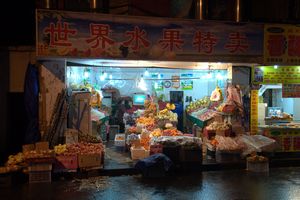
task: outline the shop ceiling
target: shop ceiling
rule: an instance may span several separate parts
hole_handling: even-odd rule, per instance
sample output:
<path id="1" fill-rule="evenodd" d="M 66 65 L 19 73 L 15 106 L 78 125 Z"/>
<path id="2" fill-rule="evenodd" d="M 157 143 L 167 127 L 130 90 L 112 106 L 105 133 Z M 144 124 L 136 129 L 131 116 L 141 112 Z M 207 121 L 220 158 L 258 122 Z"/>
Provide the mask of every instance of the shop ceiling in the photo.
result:
<path id="1" fill-rule="evenodd" d="M 227 69 L 232 66 L 243 66 L 247 67 L 252 66 L 257 64 L 249 63 L 232 63 L 210 62 L 192 62 L 170 61 L 155 61 L 133 60 L 125 60 L 91 59 L 67 59 L 66 62 L 67 62 L 67 66 L 90 67 L 100 67 L 123 68 L 149 68 L 147 69 L 156 68 L 170 68 L 177 69 L 210 70 L 218 70 Z"/>

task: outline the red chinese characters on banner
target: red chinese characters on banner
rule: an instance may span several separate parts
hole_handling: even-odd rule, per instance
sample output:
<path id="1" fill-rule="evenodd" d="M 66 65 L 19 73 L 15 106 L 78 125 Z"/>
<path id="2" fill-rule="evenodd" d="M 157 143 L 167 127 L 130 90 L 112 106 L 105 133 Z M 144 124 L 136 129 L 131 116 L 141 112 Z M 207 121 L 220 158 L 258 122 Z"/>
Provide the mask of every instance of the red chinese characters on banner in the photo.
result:
<path id="1" fill-rule="evenodd" d="M 288 55 L 291 56 L 295 56 L 300 57 L 300 35 L 289 35 L 288 40 Z"/>
<path id="2" fill-rule="evenodd" d="M 77 34 L 77 30 L 75 29 L 70 29 L 69 27 L 69 23 L 63 22 L 63 23 L 59 21 L 59 22 L 56 23 L 56 26 L 54 23 L 50 23 L 50 26 L 44 29 L 44 33 L 48 34 L 49 32 L 50 36 L 50 46 L 72 46 L 72 43 L 67 39 L 69 39 L 69 35 L 73 35 L 73 36 Z"/>
<path id="3" fill-rule="evenodd" d="M 292 146 L 292 138 L 290 137 L 287 137 L 283 138 L 283 145 L 282 143 L 283 147 L 283 151 L 284 150 L 288 151 L 291 150 Z"/>
<path id="4" fill-rule="evenodd" d="M 197 47 L 199 53 L 202 49 L 206 54 L 211 54 L 213 50 L 213 48 L 217 43 L 218 40 L 216 36 L 210 32 L 204 33 L 200 32 L 202 31 L 197 31 L 194 36 L 193 42 L 193 46 Z"/>
<path id="5" fill-rule="evenodd" d="M 184 43 L 184 42 L 180 37 L 180 31 L 175 29 L 164 29 L 163 32 L 163 39 L 159 40 L 159 43 L 163 49 L 167 49 L 167 48 L 171 51 L 173 51 L 176 46 L 177 49 L 181 49 L 181 47 Z"/>
<path id="6" fill-rule="evenodd" d="M 285 52 L 286 39 L 285 39 L 284 35 L 270 35 L 267 41 L 267 49 L 269 53 L 270 56 L 282 56 Z"/>
<path id="7" fill-rule="evenodd" d="M 300 149 L 300 137 L 296 137 L 296 135 L 293 139 L 293 147 L 295 148 L 292 148 L 296 151 L 299 151 Z"/>
<path id="8" fill-rule="evenodd" d="M 135 26 L 133 31 L 127 31 L 126 30 L 125 35 L 130 37 L 130 39 L 122 43 L 125 47 L 129 47 L 131 44 L 131 48 L 133 51 L 137 51 L 141 48 L 142 44 L 144 47 L 148 47 L 150 46 L 150 42 L 146 39 L 147 34 L 145 30 L 144 29 L 140 30 L 141 29 L 137 26 Z"/>
<path id="9" fill-rule="evenodd" d="M 245 52 L 249 47 L 248 41 L 247 37 L 239 32 L 229 33 L 229 42 L 225 45 L 225 49 L 229 50 L 230 53 L 243 52 Z"/>
<path id="10" fill-rule="evenodd" d="M 87 39 L 86 40 L 87 43 L 91 43 L 94 42 L 94 44 L 90 47 L 94 48 L 97 48 L 101 42 L 100 48 L 105 49 L 106 45 L 106 44 L 111 45 L 115 44 L 114 43 L 114 42 L 110 37 L 109 39 L 109 34 L 111 30 L 110 31 L 110 26 L 106 24 L 96 24 L 92 23 L 91 25 L 90 23 L 90 33 L 91 37 Z"/>

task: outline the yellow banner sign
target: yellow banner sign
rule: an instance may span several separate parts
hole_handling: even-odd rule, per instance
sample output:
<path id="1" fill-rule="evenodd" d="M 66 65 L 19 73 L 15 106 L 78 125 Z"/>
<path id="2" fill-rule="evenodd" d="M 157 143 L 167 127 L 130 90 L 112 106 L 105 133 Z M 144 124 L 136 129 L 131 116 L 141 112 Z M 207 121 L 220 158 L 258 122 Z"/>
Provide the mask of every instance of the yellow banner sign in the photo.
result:
<path id="1" fill-rule="evenodd" d="M 253 67 L 252 76 L 253 80 L 253 83 L 258 84 L 263 84 L 274 83 L 274 84 L 278 83 L 289 84 L 296 83 L 300 83 L 300 66 L 280 66 L 276 67 L 272 66 L 255 66 L 257 67 Z"/>
<path id="2" fill-rule="evenodd" d="M 258 90 L 251 90 L 251 110 L 250 114 L 251 112 L 250 123 L 250 130 L 252 135 L 257 134 L 258 130 L 258 100 L 259 102 Z"/>
<path id="3" fill-rule="evenodd" d="M 282 87 L 282 97 L 285 98 L 300 98 L 300 84 L 283 84 Z"/>
<path id="4" fill-rule="evenodd" d="M 264 64 L 290 65 L 295 65 L 300 64 L 300 27 L 292 25 L 265 25 L 264 32 Z"/>

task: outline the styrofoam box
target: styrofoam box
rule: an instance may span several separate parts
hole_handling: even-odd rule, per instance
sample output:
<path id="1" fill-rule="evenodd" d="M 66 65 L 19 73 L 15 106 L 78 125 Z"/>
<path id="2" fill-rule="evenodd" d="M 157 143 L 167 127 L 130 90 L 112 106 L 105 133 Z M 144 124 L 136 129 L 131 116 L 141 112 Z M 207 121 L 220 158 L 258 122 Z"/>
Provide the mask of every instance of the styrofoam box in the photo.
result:
<path id="1" fill-rule="evenodd" d="M 125 134 L 116 134 L 115 136 L 114 145 L 116 146 L 125 147 Z M 118 141 L 117 138 L 122 138 L 122 140 L 119 139 Z"/>

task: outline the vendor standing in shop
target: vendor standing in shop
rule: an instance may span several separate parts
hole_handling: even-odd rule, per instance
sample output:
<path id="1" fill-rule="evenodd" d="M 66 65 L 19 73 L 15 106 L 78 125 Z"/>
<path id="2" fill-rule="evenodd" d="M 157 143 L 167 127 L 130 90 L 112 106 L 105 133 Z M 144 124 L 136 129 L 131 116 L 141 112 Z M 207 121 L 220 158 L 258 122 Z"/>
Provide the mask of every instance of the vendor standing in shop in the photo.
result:
<path id="1" fill-rule="evenodd" d="M 118 103 L 116 114 L 117 123 L 120 127 L 120 133 L 123 133 L 125 130 L 125 125 L 123 121 L 123 117 L 125 112 L 131 108 L 130 104 L 129 106 L 129 101 L 127 100 L 120 100 Z"/>

